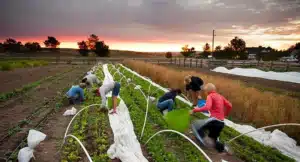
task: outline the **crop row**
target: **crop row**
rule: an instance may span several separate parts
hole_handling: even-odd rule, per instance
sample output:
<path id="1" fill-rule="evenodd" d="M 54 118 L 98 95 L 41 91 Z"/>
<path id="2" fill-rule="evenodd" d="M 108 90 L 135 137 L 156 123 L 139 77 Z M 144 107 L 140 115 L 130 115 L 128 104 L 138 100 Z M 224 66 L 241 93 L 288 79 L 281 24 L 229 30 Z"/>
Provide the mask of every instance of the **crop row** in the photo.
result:
<path id="1" fill-rule="evenodd" d="M 108 157 L 106 152 L 108 149 L 112 140 L 112 134 L 107 114 L 101 112 L 99 106 L 94 106 L 89 108 L 82 111 L 81 114 L 76 117 L 72 126 L 72 130 L 70 134 L 74 135 L 81 141 L 88 151 L 94 162 L 104 162 L 109 161 L 109 157 Z M 63 162 L 71 161 L 74 162 L 79 161 L 83 161 L 86 156 L 82 151 L 82 149 L 78 143 L 74 139 L 70 138 L 66 140 L 66 144 L 64 145 L 61 158 Z M 81 107 L 83 108 L 90 105 L 95 103 L 100 104 L 101 102 L 100 98 L 93 95 L 89 90 L 85 90 L 85 95 L 87 99 Z M 96 75 L 101 79 L 104 77 L 101 68 L 96 71 Z"/>
<path id="2" fill-rule="evenodd" d="M 248 162 L 261 161 L 270 161 L 274 162 L 289 161 L 294 161 L 294 160 L 282 154 L 277 150 L 267 146 L 263 145 L 251 138 L 246 136 L 244 136 L 230 143 L 230 147 L 234 152 L 236 156 L 243 160 Z M 148 90 L 150 83 L 142 78 L 132 73 L 126 69 L 121 66 L 117 66 L 122 73 L 127 77 L 128 77 L 137 84 L 141 86 L 141 88 L 144 92 L 148 92 Z M 163 124 L 164 122 L 162 116 L 156 110 L 153 104 L 149 109 L 149 114 L 153 121 L 158 124 L 161 128 L 166 129 L 167 125 Z M 227 141 L 234 137 L 238 136 L 240 133 L 231 128 L 226 126 L 223 130 L 220 139 L 223 143 Z M 164 94 L 164 91 L 156 87 L 152 86 L 151 91 L 151 96 L 158 97 Z M 180 100 L 176 99 L 177 107 L 184 108 L 190 108 L 188 105 Z M 201 114 L 196 114 L 199 116 L 196 118 L 205 118 L 205 116 Z M 140 105 L 145 105 L 145 101 L 140 101 L 139 99 Z M 144 108 L 146 106 L 140 106 L 140 108 Z M 143 98 L 141 95 L 139 98 Z M 137 98 L 134 99 L 139 100 Z"/>
<path id="3" fill-rule="evenodd" d="M 168 134 L 162 134 L 154 138 L 146 146 L 148 151 L 154 160 L 155 161 L 189 161 L 193 162 L 206 161 L 203 156 L 194 146 L 178 135 L 174 134 L 166 133 Z M 130 106 L 130 114 L 134 124 L 136 130 L 136 134 L 140 137 L 141 130 L 143 125 L 144 117 L 146 110 L 146 106 L 147 102 L 145 98 L 139 90 L 135 90 L 131 83 L 127 88 L 125 82 L 122 83 L 125 90 L 121 90 L 121 95 L 126 104 Z M 156 108 L 155 104 L 149 104 L 148 120 L 146 126 L 141 142 L 145 143 L 150 136 L 160 130 L 164 129 L 168 129 L 168 127 L 160 112 Z M 115 80 L 119 80 L 121 79 L 120 75 L 115 75 Z M 109 66 L 112 75 L 116 70 Z M 140 84 L 142 88 L 150 85 L 141 85 L 147 83 L 142 83 Z M 124 79 L 122 81 L 126 81 Z"/>

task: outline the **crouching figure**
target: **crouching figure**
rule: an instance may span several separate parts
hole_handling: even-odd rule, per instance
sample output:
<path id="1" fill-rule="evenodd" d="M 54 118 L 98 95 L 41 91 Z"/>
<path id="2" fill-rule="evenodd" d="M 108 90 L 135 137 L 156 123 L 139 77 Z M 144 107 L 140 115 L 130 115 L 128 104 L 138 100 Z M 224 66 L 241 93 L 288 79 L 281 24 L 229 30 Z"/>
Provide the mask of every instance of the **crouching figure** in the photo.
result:
<path id="1" fill-rule="evenodd" d="M 224 152 L 224 144 L 221 143 L 218 139 L 222 130 L 223 129 L 225 125 L 224 120 L 227 115 L 228 117 L 228 115 L 232 108 L 232 104 L 226 99 L 221 95 L 216 92 L 216 86 L 211 83 L 209 83 L 204 86 L 204 91 L 208 93 L 206 104 L 205 106 L 200 108 L 196 107 L 192 110 L 191 110 L 190 114 L 192 114 L 198 112 L 203 112 L 208 111 L 210 112 L 210 116 L 208 119 L 200 120 L 195 121 L 192 125 L 192 129 L 197 138 L 200 142 L 203 145 L 207 147 L 214 147 L 216 148 L 218 152 Z M 208 132 L 208 138 L 205 134 L 205 132 Z"/>

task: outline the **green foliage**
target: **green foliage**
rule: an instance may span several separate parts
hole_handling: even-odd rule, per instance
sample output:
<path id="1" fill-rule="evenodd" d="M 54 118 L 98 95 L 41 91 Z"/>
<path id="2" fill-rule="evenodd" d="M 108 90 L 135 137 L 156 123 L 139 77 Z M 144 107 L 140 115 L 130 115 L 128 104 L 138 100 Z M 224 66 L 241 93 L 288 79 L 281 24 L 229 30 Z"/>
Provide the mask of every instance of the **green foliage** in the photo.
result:
<path id="1" fill-rule="evenodd" d="M 166 121 L 169 127 L 170 128 L 177 131 L 181 132 L 185 132 L 189 127 L 190 121 L 190 117 L 189 110 L 187 109 L 180 109 L 178 110 L 174 110 L 170 112 L 168 112 L 165 118 Z"/>
<path id="2" fill-rule="evenodd" d="M 30 43 L 32 42 L 27 42 L 26 44 L 25 42 L 25 47 L 31 52 L 36 52 L 41 50 L 41 47 L 39 43 L 38 42 L 34 42 Z"/>
<path id="3" fill-rule="evenodd" d="M 78 50 L 81 55 L 84 56 L 88 56 L 89 50 L 87 45 L 85 41 L 82 41 L 77 43 L 79 48 L 79 50 Z"/>
<path id="4" fill-rule="evenodd" d="M 35 67 L 48 65 L 48 62 L 47 61 L 39 60 L 6 60 L 4 61 L 0 61 L 0 67 L 1 71 L 6 71 L 18 68 Z"/>
<path id="5" fill-rule="evenodd" d="M 107 100 L 108 104 L 108 108 L 111 109 L 112 109 L 113 106 L 112 101 L 113 103 L 112 98 L 113 97 L 108 97 Z M 119 97 L 118 99 L 117 97 L 117 107 L 119 105 L 120 101 Z"/>
<path id="6" fill-rule="evenodd" d="M 166 58 L 172 58 L 172 53 L 171 52 L 167 52 L 165 55 Z"/>
<path id="7" fill-rule="evenodd" d="M 182 48 L 181 54 L 185 57 L 193 57 L 194 56 L 196 52 L 194 47 L 189 48 L 188 45 L 186 45 L 183 47 Z"/>
<path id="8" fill-rule="evenodd" d="M 15 39 L 9 38 L 5 40 L 3 44 L 4 50 L 4 51 L 13 52 L 20 52 L 20 51 L 22 44 L 21 42 L 17 42 Z"/>
<path id="9" fill-rule="evenodd" d="M 48 39 L 44 41 L 45 46 L 52 49 L 56 49 L 60 44 L 60 43 L 56 38 L 52 36 L 48 36 Z"/>
<path id="10" fill-rule="evenodd" d="M 109 46 L 108 46 L 103 42 L 105 41 L 98 41 L 97 43 L 96 41 L 95 48 L 94 52 L 98 55 L 96 56 L 103 57 L 108 57 L 109 55 Z"/>
<path id="11" fill-rule="evenodd" d="M 234 152 L 236 154 L 234 155 L 247 162 L 262 161 L 268 162 L 267 161 L 277 162 L 286 161 L 294 161 L 294 160 L 282 154 L 277 150 L 263 145 L 251 138 L 246 136 L 244 136 L 233 142 L 230 145 Z M 183 153 L 184 161 L 195 161 L 195 159 L 199 158 L 199 154 L 196 158 L 192 156 L 197 152 L 197 150 L 191 151 L 194 149 L 185 142 L 179 142 L 177 141 L 181 141 L 177 138 L 172 136 L 169 136 L 164 139 L 167 141 L 172 141 L 173 138 L 175 138 L 177 142 L 175 145 L 184 150 Z M 148 118 L 150 120 L 147 125 L 153 124 L 155 125 L 159 125 L 160 128 L 165 129 L 170 128 L 164 120 L 162 116 L 152 105 L 149 109 L 149 114 Z M 221 134 L 220 139 L 224 142 L 240 134 L 240 133 L 229 127 L 225 127 Z M 148 89 L 149 83 L 141 78 L 137 77 L 134 77 L 133 81 L 139 85 L 141 85 L 142 90 L 146 93 Z M 145 102 L 138 98 L 144 98 L 141 96 L 134 97 L 139 93 L 130 93 L 131 97 L 130 97 L 133 101 L 128 102 L 123 98 L 127 104 L 137 103 L 141 105 L 145 104 Z M 187 109 L 190 107 L 180 100 L 176 100 L 177 105 L 178 107 Z M 158 91 L 154 97 L 161 96 L 164 92 L 156 88 L 152 88 L 151 91 Z M 207 117 L 199 113 L 192 117 L 192 120 L 205 118 Z M 126 70 L 125 69 L 124 75 L 132 78 L 132 73 Z M 123 93 L 127 92 L 130 90 L 122 91 L 120 92 Z M 139 108 L 145 108 L 143 106 L 139 106 Z M 121 68 L 122 72 L 124 68 Z M 147 135 L 144 136 L 147 138 Z"/>

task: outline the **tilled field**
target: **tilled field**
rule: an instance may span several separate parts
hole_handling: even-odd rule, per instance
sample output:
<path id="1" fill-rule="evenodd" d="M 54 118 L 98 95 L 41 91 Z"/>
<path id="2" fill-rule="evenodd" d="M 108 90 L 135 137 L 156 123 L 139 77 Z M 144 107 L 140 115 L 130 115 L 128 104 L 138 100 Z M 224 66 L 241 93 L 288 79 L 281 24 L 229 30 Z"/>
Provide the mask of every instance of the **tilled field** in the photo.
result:
<path id="1" fill-rule="evenodd" d="M 76 84 L 79 80 L 90 67 L 91 66 L 54 66 L 51 68 L 44 68 L 44 72 L 40 69 L 38 69 L 40 74 L 34 76 L 33 78 L 38 79 L 44 76 L 49 76 L 49 71 L 53 74 L 50 79 L 47 79 L 43 81 L 36 87 L 26 92 L 20 96 L 13 97 L 7 101 L 0 103 L 1 107 L 0 108 L 0 157 L 5 158 L 11 157 L 11 159 L 16 159 L 17 153 L 18 153 L 16 148 L 23 145 L 25 143 L 21 141 L 23 141 L 27 134 L 29 129 L 40 129 L 46 124 L 48 119 L 53 115 L 60 110 L 63 105 L 63 98 L 66 91 L 72 84 Z M 35 80 L 26 80 L 25 73 L 24 76 L 20 76 L 21 79 L 16 81 L 16 85 L 23 81 L 26 83 L 37 81 Z M 13 75 L 12 80 L 14 80 L 15 75 Z M 31 74 L 37 74 L 36 72 Z M 52 129 L 56 129 L 53 126 Z M 17 86 L 13 86 L 14 88 Z"/>

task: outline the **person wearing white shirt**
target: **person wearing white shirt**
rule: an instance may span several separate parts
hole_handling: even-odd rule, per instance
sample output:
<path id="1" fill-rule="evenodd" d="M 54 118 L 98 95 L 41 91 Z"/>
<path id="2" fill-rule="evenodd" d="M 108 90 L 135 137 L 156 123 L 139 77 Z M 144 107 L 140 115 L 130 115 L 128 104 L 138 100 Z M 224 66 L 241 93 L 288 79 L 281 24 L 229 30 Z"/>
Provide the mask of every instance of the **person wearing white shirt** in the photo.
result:
<path id="1" fill-rule="evenodd" d="M 83 78 L 82 83 L 86 83 L 86 84 L 88 88 L 92 88 L 93 87 L 93 83 L 94 84 L 100 85 L 101 83 L 101 81 L 97 78 L 98 77 L 94 74 L 91 73 L 87 75 Z"/>
<path id="2" fill-rule="evenodd" d="M 117 102 L 117 98 L 119 94 L 121 85 L 119 84 L 121 83 L 117 82 L 111 81 L 111 82 L 104 84 L 99 88 L 94 91 L 99 97 L 100 95 L 102 100 L 101 107 L 102 108 L 106 108 L 106 100 L 107 102 L 106 94 L 112 91 L 112 101 L 113 111 L 110 113 L 112 114 L 116 113 Z"/>

